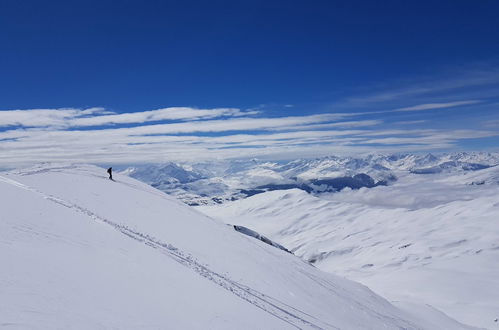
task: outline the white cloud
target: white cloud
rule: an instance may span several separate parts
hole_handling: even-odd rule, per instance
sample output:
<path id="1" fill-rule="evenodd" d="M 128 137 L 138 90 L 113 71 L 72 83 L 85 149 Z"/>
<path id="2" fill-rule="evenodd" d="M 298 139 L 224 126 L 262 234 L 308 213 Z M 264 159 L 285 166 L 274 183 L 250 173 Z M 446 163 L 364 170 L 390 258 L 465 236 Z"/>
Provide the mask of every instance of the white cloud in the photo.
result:
<path id="1" fill-rule="evenodd" d="M 241 111 L 240 109 L 232 108 L 198 109 L 186 107 L 169 107 L 171 108 L 166 108 L 148 111 L 129 113 L 114 114 L 110 115 L 82 118 L 76 118 L 70 121 L 68 124 L 73 127 L 90 126 L 99 126 L 115 124 L 123 124 L 140 123 L 138 124 L 149 122 L 171 120 L 191 120 L 208 119 L 220 117 L 238 117 L 258 114 L 258 111 Z"/>
<path id="2" fill-rule="evenodd" d="M 433 130 L 423 131 L 415 130 L 413 131 L 407 131 L 407 136 L 395 136 L 373 139 L 369 139 L 363 142 L 369 144 L 407 145 L 416 144 L 425 145 L 438 144 L 442 143 L 451 144 L 463 139 L 471 139 L 489 137 L 499 136 L 499 132 L 475 130 L 457 130 L 441 131 Z M 389 135 L 381 132 L 381 135 Z"/>
<path id="3" fill-rule="evenodd" d="M 364 115 L 373 113 L 332 113 L 268 118 L 252 116 L 258 112 L 228 108 L 200 109 L 176 107 L 133 113 L 115 114 L 100 108 L 78 109 L 41 109 L 0 111 L 0 126 L 8 129 L 0 132 L 0 166 L 5 167 L 44 161 L 111 163 L 159 162 L 169 160 L 199 160 L 213 158 L 261 157 L 273 158 L 291 158 L 339 153 L 352 153 L 430 150 L 453 147 L 464 139 L 498 136 L 499 132 L 482 130 L 393 129 L 389 123 L 378 119 L 365 119 Z M 443 103 L 429 103 L 386 111 L 405 112 L 454 107 L 478 101 L 458 101 Z M 114 126 L 120 124 L 133 124 L 132 127 Z"/>
<path id="4" fill-rule="evenodd" d="M 279 132 L 269 130 L 264 134 L 226 134 L 222 136 L 178 135 L 147 135 L 148 127 L 141 127 L 144 134 L 137 134 L 137 128 L 127 128 L 81 131 L 49 130 L 45 129 L 15 130 L 0 133 L 0 146 L 2 150 L 0 154 L 0 165 L 5 166 L 44 161 L 115 163 L 157 162 L 169 160 L 197 160 L 215 158 L 260 157 L 280 157 L 291 158 L 309 155 L 317 156 L 335 153 L 356 153 L 380 151 L 428 150 L 452 147 L 462 139 L 497 136 L 499 132 L 472 130 L 388 130 L 380 129 L 373 131 L 362 129 L 346 130 L 340 129 Z"/>
<path id="5" fill-rule="evenodd" d="M 497 86 L 499 82 L 499 69 L 492 65 L 464 70 L 453 70 L 458 73 L 402 81 L 364 88 L 358 96 L 353 96 L 329 105 L 336 113 L 287 116 L 266 118 L 264 111 L 273 107 L 263 104 L 253 109 L 224 108 L 202 109 L 187 107 L 172 107 L 129 113 L 116 113 L 97 107 L 82 109 L 71 108 L 51 109 L 0 110 L 0 167 L 48 161 L 119 163 L 158 162 L 169 160 L 197 160 L 209 158 L 250 157 L 284 158 L 311 157 L 336 153 L 350 154 L 382 151 L 389 152 L 448 149 L 458 146 L 467 139 L 499 137 L 497 116 L 489 116 L 495 106 L 492 102 L 497 99 Z M 435 122 L 425 111 L 475 105 L 475 114 L 481 110 L 480 116 L 469 122 L 460 118 L 449 123 Z M 278 108 L 297 113 L 301 105 L 285 104 Z M 475 124 L 478 128 L 462 130 L 455 126 L 471 128 Z M 450 120 L 454 112 L 448 110 Z M 314 109 L 306 109 L 308 114 Z"/>
<path id="6" fill-rule="evenodd" d="M 46 126 L 67 127 L 68 121 L 75 118 L 109 113 L 105 109 L 96 107 L 97 108 L 79 109 L 71 108 L 49 109 L 38 109 L 16 110 L 0 110 L 0 127 L 14 126 L 31 127 L 42 127 Z"/>
<path id="7" fill-rule="evenodd" d="M 499 127 L 499 120 L 489 120 L 484 122 L 481 124 L 485 127 L 491 128 L 495 128 Z"/>
<path id="8" fill-rule="evenodd" d="M 333 114 L 321 114 L 317 115 L 280 117 L 278 118 L 237 118 L 199 121 L 166 124 L 146 125 L 129 128 L 120 128 L 132 135 L 155 134 L 170 134 L 189 133 L 243 131 L 272 130 L 277 130 L 283 128 L 287 129 L 296 125 L 302 125 L 328 122 L 337 119 L 339 115 Z"/>
<path id="9" fill-rule="evenodd" d="M 168 108 L 138 112 L 117 114 L 101 108 L 78 109 L 72 108 L 48 109 L 6 110 L 0 111 L 0 127 L 16 126 L 27 127 L 53 127 L 66 128 L 100 126 L 105 126 L 119 124 L 140 124 L 157 121 L 188 120 L 192 120 L 209 119 L 223 117 L 238 117 L 255 115 L 259 112 L 255 110 L 249 111 L 242 111 L 239 109 L 231 108 L 200 109 L 185 107 L 170 107 Z"/>
<path id="10" fill-rule="evenodd" d="M 391 111 L 394 112 L 417 111 L 431 110 L 436 109 L 440 109 L 461 106 L 466 105 L 470 105 L 479 103 L 482 101 L 476 100 L 468 100 L 464 101 L 460 101 L 443 103 L 434 103 L 422 104 L 408 107 L 400 108 Z"/>
<path id="11" fill-rule="evenodd" d="M 429 121 L 425 120 L 413 120 L 411 121 L 400 121 L 395 123 L 395 124 L 404 125 L 414 125 L 424 123 Z"/>
<path id="12" fill-rule="evenodd" d="M 366 127 L 375 126 L 383 124 L 383 120 L 359 120 L 355 121 L 350 121 L 338 122 L 322 124 L 297 125 L 291 126 L 285 126 L 276 128 L 276 130 L 305 130 L 320 129 L 343 128 Z M 349 116 L 353 116 L 350 113 Z"/>
<path id="13" fill-rule="evenodd" d="M 456 67 L 451 69 L 447 72 L 441 72 L 424 77 L 424 76 L 412 79 L 402 79 L 398 81 L 384 82 L 362 87 L 352 93 L 357 94 L 334 103 L 335 108 L 339 109 L 346 108 L 362 108 L 386 104 L 415 102 L 430 98 L 433 99 L 439 98 L 444 100 L 460 98 L 477 98 L 481 99 L 497 96 L 497 86 L 499 83 L 499 68 L 495 62 L 493 63 L 483 63 L 466 67 Z"/>

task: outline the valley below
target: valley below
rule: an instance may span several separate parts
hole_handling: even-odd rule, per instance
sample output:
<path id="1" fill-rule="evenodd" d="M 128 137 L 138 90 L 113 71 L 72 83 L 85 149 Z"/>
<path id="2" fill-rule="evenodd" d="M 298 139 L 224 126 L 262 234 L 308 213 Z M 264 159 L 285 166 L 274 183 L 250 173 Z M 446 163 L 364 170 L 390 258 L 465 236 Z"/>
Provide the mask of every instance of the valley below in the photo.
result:
<path id="1" fill-rule="evenodd" d="M 174 193 L 180 196 L 196 191 L 193 187 L 214 184 L 219 188 L 193 204 L 191 199 L 184 201 L 204 213 L 227 224 L 244 226 L 283 246 L 299 257 L 322 270 L 358 281 L 391 300 L 431 305 L 463 323 L 498 330 L 499 289 L 499 171 L 497 154 L 461 153 L 441 155 L 370 156 L 362 159 L 331 157 L 321 159 L 294 161 L 283 164 L 255 161 L 241 162 L 227 166 L 226 171 L 215 176 L 200 178 L 188 184 L 189 189 L 176 189 Z M 365 184 L 351 185 L 360 176 Z M 241 190 L 253 190 L 253 194 L 241 195 Z M 349 184 L 335 187 L 340 182 Z"/>

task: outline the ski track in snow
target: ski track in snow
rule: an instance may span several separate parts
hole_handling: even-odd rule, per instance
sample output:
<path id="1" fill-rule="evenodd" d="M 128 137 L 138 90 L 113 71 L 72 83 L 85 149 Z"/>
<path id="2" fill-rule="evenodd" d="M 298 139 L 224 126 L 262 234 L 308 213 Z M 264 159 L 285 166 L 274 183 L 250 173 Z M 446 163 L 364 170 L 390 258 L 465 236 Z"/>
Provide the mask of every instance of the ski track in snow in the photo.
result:
<path id="1" fill-rule="evenodd" d="M 150 247 L 156 249 L 182 265 L 194 271 L 199 275 L 209 280 L 240 298 L 270 314 L 299 329 L 340 329 L 340 328 L 320 320 L 313 316 L 297 309 L 265 294 L 237 282 L 211 269 L 195 260 L 192 256 L 180 250 L 171 244 L 162 242 L 148 235 L 135 231 L 128 227 L 114 222 L 102 217 L 87 209 L 73 203 L 45 193 L 14 180 L 0 176 L 0 181 L 10 184 L 37 194 L 50 201 L 84 214 L 96 221 L 107 224 L 123 234 Z M 406 329 L 404 326 L 399 329 Z"/>

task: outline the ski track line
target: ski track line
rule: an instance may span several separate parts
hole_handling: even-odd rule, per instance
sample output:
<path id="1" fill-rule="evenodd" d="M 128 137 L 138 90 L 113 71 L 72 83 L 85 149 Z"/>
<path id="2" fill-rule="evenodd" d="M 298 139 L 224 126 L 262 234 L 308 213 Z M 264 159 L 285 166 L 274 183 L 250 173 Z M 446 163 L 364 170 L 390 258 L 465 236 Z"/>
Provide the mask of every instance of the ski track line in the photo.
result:
<path id="1" fill-rule="evenodd" d="M 385 321 L 391 321 L 396 324 L 400 330 L 425 330 L 421 328 L 414 325 L 408 321 L 401 319 L 381 314 L 359 303 L 355 302 L 358 308 L 363 311 L 368 311 L 374 315 L 380 320 L 384 322 Z M 336 294 L 340 296 L 346 296 L 339 292 L 337 286 L 324 279 L 314 276 L 316 275 L 309 274 L 300 270 L 299 272 L 310 279 L 315 282 L 329 291 L 333 291 Z M 398 324 L 403 322 L 403 325 Z"/>
<path id="2" fill-rule="evenodd" d="M 0 181 L 10 184 L 37 194 L 50 201 L 84 214 L 95 220 L 109 225 L 123 234 L 135 240 L 143 243 L 162 252 L 184 266 L 191 269 L 201 276 L 211 281 L 242 299 L 266 312 L 299 329 L 303 329 L 303 327 L 315 329 L 341 329 L 337 327 L 320 320 L 311 315 L 301 311 L 278 300 L 237 282 L 227 277 L 212 270 L 196 261 L 193 257 L 168 243 L 161 242 L 148 235 L 133 230 L 126 226 L 114 222 L 100 216 L 87 209 L 70 202 L 48 194 L 14 180 L 0 176 Z M 322 327 L 313 322 L 322 323 Z M 312 318 L 314 321 L 307 320 L 307 318 Z"/>

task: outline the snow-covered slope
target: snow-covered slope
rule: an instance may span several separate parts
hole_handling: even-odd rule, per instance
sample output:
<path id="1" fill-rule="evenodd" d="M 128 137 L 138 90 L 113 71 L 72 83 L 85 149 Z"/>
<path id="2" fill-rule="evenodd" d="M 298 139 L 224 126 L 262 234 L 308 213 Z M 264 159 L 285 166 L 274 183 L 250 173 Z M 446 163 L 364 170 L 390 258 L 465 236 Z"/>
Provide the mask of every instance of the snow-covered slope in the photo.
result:
<path id="1" fill-rule="evenodd" d="M 116 183 L 107 179 L 105 170 L 91 166 L 57 166 L 53 165 L 0 174 L 0 325 L 7 328 L 26 329 L 290 329 L 470 329 L 427 307 L 402 305 L 403 310 L 394 306 L 362 285 L 321 271 L 290 254 L 233 230 L 228 226 L 205 216 L 153 188 L 128 177 L 116 175 Z"/>
<path id="2" fill-rule="evenodd" d="M 427 303 L 466 323 L 498 330 L 499 299 L 499 166 L 477 171 L 421 175 L 399 172 L 399 180 L 391 186 L 356 190 L 346 190 L 319 198 L 300 190 L 277 191 L 264 193 L 223 205 L 197 208 L 208 214 L 227 222 L 243 225 L 257 231 L 289 249 L 296 255 L 327 271 L 343 275 L 361 282 L 390 299 Z"/>

